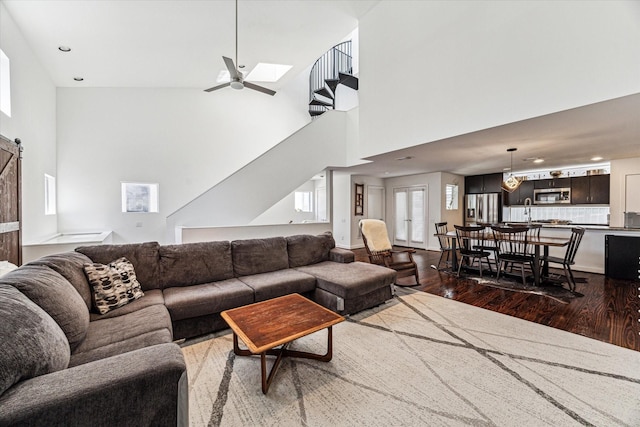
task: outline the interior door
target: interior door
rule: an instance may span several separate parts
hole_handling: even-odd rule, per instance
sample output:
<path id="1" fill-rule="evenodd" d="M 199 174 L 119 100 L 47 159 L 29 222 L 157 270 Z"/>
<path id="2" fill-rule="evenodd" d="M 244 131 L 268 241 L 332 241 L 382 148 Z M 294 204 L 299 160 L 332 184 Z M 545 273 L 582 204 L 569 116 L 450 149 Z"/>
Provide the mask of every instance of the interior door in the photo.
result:
<path id="1" fill-rule="evenodd" d="M 425 226 L 426 222 L 426 187 L 422 186 L 399 188 L 394 189 L 394 245 L 426 249 L 426 231 Z"/>
<path id="2" fill-rule="evenodd" d="M 4 137 L 0 136 L 0 261 L 5 260 L 19 266 L 22 262 L 21 239 L 21 152 L 20 146 Z"/>
<path id="3" fill-rule="evenodd" d="M 378 186 L 367 186 L 367 209 L 366 213 L 368 219 L 374 219 L 385 220 L 384 209 L 385 202 L 385 198 L 384 187 Z"/>

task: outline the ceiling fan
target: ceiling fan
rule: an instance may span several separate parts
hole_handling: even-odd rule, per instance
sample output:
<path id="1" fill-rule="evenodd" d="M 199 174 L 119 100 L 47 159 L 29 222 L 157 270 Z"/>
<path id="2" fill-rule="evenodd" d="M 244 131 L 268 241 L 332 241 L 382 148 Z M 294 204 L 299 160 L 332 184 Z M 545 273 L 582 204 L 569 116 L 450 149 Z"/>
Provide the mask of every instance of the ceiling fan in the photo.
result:
<path id="1" fill-rule="evenodd" d="M 228 86 L 239 90 L 245 87 L 273 96 L 276 92 L 270 89 L 245 81 L 243 75 L 238 70 L 232 59 L 224 56 L 223 59 L 230 75 L 230 82 L 224 83 L 220 85 L 205 89 L 205 92 L 211 92 Z M 237 63 L 238 43 L 238 0 L 235 1 L 235 15 L 236 19 L 235 24 L 235 63 Z"/>

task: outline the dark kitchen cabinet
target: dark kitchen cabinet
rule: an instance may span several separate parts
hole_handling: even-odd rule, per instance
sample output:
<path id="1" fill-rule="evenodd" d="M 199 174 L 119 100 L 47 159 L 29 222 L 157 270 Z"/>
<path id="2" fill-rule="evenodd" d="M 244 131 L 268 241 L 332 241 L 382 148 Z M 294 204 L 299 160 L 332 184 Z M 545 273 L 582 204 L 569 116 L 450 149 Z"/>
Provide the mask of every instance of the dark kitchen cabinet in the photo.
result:
<path id="1" fill-rule="evenodd" d="M 567 188 L 571 187 L 571 178 L 556 178 L 552 179 L 536 180 L 534 185 L 536 189 L 555 188 Z"/>
<path id="2" fill-rule="evenodd" d="M 534 183 L 537 181 L 522 181 L 520 185 L 514 192 L 510 193 L 505 192 L 505 205 L 511 206 L 518 205 L 524 205 L 526 199 L 529 198 L 533 201 Z"/>
<path id="3" fill-rule="evenodd" d="M 465 193 L 468 194 L 495 193 L 499 193 L 502 191 L 501 186 L 503 178 L 503 173 L 496 173 L 494 174 L 478 175 L 465 177 Z"/>
<path id="4" fill-rule="evenodd" d="M 590 176 L 576 177 L 571 178 L 571 204 L 609 204 L 610 184 L 610 175 L 594 175 Z"/>

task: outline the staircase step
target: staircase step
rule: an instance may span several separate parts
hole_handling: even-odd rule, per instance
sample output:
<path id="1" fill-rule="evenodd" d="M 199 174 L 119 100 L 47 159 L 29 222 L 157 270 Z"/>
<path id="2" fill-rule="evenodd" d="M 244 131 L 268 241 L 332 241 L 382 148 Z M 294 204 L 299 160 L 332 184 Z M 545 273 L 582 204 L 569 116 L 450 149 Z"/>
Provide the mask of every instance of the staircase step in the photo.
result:
<path id="1" fill-rule="evenodd" d="M 332 92 L 326 87 L 323 87 L 313 92 L 319 95 L 330 99 L 334 99 L 334 96 Z"/>
<path id="2" fill-rule="evenodd" d="M 325 79 L 325 82 L 326 84 L 333 93 L 335 93 L 337 87 L 340 82 L 340 80 L 338 79 Z"/>
<path id="3" fill-rule="evenodd" d="M 312 101 L 309 102 L 309 105 L 315 105 L 331 107 L 333 106 L 332 102 L 328 102 L 318 99 L 314 97 Z"/>
<path id="4" fill-rule="evenodd" d="M 350 74 L 340 72 L 339 75 L 340 79 L 339 80 L 340 83 L 355 90 L 358 90 L 358 78 Z"/>
<path id="5" fill-rule="evenodd" d="M 309 112 L 310 116 L 315 117 L 313 116 L 318 116 L 324 114 L 324 112 L 327 110 L 310 110 Z"/>

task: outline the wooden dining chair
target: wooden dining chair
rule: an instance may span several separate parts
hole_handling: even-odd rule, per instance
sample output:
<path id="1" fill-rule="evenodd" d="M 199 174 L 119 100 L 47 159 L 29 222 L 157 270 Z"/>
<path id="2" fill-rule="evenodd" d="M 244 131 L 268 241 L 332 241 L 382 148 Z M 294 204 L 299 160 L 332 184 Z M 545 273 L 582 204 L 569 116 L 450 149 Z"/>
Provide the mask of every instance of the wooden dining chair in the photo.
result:
<path id="1" fill-rule="evenodd" d="M 498 249 L 498 266 L 497 279 L 499 280 L 501 273 L 505 271 L 507 265 L 520 265 L 522 281 L 526 287 L 526 277 L 525 266 L 529 267 L 531 271 L 534 271 L 534 256 L 532 253 L 528 239 L 529 228 L 526 226 L 506 227 L 500 226 L 491 226 Z"/>
<path id="2" fill-rule="evenodd" d="M 485 238 L 483 226 L 469 226 L 453 225 L 456 231 L 459 247 L 459 251 L 461 258 L 458 267 L 457 275 L 460 276 L 460 272 L 462 267 L 463 261 L 466 257 L 469 266 L 472 266 L 477 259 L 480 277 L 482 277 L 483 271 L 483 265 L 482 260 L 485 259 L 490 271 L 493 272 L 489 258 L 491 253 L 480 248 L 484 246 Z"/>
<path id="3" fill-rule="evenodd" d="M 548 256 L 542 258 L 542 262 L 548 264 L 550 263 L 561 264 L 563 269 L 565 278 L 571 291 L 575 293 L 576 285 L 576 281 L 571 270 L 571 266 L 575 264 L 575 257 L 585 231 L 585 228 L 581 227 L 573 227 L 570 240 L 563 258 Z"/>
<path id="4" fill-rule="evenodd" d="M 435 224 L 436 231 L 436 235 L 438 238 L 439 243 L 441 252 L 440 256 L 439 261 L 436 267 L 439 270 L 442 262 L 446 255 L 445 265 L 451 265 L 450 257 L 451 259 L 452 249 L 451 238 L 445 236 L 448 231 L 447 222 L 441 222 Z"/>
<path id="5" fill-rule="evenodd" d="M 415 276 L 416 283 L 409 285 L 396 284 L 396 286 L 415 286 L 419 285 L 419 277 L 418 268 L 413 258 L 414 249 L 394 250 L 393 249 L 389 239 L 385 222 L 380 220 L 372 219 L 364 219 L 359 222 L 359 226 L 370 263 L 381 265 L 394 270 L 397 272 L 397 277 L 402 277 Z"/>

